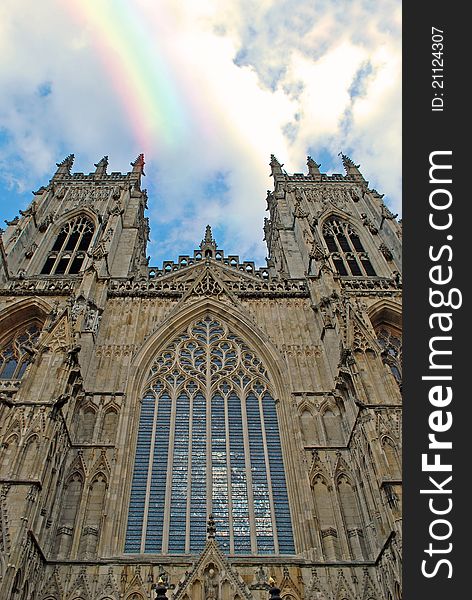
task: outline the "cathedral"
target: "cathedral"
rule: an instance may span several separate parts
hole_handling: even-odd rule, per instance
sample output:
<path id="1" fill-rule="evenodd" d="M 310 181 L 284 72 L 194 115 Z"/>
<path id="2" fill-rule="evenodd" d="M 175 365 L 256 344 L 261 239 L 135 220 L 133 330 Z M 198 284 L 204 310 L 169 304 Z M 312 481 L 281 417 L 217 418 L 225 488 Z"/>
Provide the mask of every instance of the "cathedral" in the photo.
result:
<path id="1" fill-rule="evenodd" d="M 61 161 L 48 184 L 35 191 L 31 204 L 0 231 L 0 594 L 1 600 L 270 600 L 401 600 L 402 494 L 401 463 L 401 225 L 350 158 L 341 154 L 344 174 L 325 174 L 310 156 L 305 173 L 288 174 L 273 154 L 269 162 L 274 189 L 267 191 L 264 233 L 268 256 L 266 266 L 223 252 L 208 225 L 193 255 L 170 256 L 160 268 L 149 266 L 146 251 L 149 234 L 146 190 L 142 188 L 144 156 L 136 158 L 129 173 L 107 172 L 108 158 L 102 158 L 90 174 L 73 172 L 73 154 Z"/>

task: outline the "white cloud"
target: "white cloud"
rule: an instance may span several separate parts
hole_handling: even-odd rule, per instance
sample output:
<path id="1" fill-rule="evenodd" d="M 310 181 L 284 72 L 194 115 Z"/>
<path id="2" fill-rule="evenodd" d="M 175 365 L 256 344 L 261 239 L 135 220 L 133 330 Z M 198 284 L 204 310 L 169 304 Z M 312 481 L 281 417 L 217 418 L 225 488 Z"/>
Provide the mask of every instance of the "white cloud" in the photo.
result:
<path id="1" fill-rule="evenodd" d="M 4 0 L 0 13 L 0 89 L 0 174 L 11 185 L 32 190 L 51 176 L 55 162 L 70 152 L 76 152 L 76 169 L 88 172 L 101 156 L 109 154 L 111 170 L 125 170 L 145 144 L 153 244 L 150 250 L 161 258 L 172 258 L 198 244 L 208 221 L 220 228 L 222 239 L 216 240 L 226 251 L 262 262 L 265 252 L 262 236 L 266 189 L 272 186 L 268 157 L 274 152 L 289 172 L 304 170 L 308 148 L 328 150 L 335 156 L 340 150 L 350 152 L 371 184 L 390 198 L 397 213 L 400 203 L 400 4 L 395 0 L 372 2 L 277 0 L 227 0 L 178 3 L 172 0 L 135 0 L 126 4 L 130 13 L 119 15 L 125 5 L 106 1 L 99 4 L 106 17 L 106 32 L 85 14 L 73 16 L 78 7 L 93 9 L 95 3 L 85 0 L 28 2 Z M 227 191 L 222 190 L 220 199 L 207 195 L 207 183 L 218 173 L 224 173 Z M 351 97 L 352 85 L 366 64 L 370 65 L 359 94 Z M 138 65 L 132 78 L 126 69 L 125 58 Z M 48 81 L 52 93 L 41 96 L 40 89 Z M 157 232 L 165 231 L 166 239 L 157 239 Z M 115 27 L 122 35 L 112 36 Z"/>

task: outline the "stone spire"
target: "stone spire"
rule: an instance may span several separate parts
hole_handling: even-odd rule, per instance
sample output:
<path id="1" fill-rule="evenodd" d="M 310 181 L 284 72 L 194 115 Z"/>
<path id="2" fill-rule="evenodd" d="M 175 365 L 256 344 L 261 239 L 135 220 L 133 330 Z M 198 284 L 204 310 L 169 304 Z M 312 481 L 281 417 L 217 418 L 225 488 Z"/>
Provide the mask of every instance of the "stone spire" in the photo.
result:
<path id="1" fill-rule="evenodd" d="M 212 231 L 210 225 L 207 225 L 205 231 L 205 235 L 200 245 L 200 248 L 204 257 L 213 258 L 216 250 L 217 245 L 212 235 Z"/>
<path id="2" fill-rule="evenodd" d="M 108 156 L 104 156 L 99 162 L 94 164 L 96 168 L 95 175 L 97 177 L 101 177 L 106 174 L 106 172 L 108 164 Z"/>
<path id="3" fill-rule="evenodd" d="M 214 244 L 214 240 L 212 236 L 211 226 L 209 225 L 207 225 L 205 231 L 205 235 L 203 240 L 202 241 L 203 243 L 208 244 Z"/>

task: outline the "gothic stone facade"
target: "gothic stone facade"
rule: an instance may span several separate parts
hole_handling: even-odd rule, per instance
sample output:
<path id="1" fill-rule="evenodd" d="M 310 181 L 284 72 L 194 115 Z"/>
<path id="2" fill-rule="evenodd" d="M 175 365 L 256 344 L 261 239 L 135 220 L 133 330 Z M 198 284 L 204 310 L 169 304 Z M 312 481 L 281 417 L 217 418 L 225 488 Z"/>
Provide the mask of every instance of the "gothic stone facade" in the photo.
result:
<path id="1" fill-rule="evenodd" d="M 60 163 L 49 184 L 36 191 L 30 207 L 9 223 L 0 243 L 0 598 L 23 600 L 141 600 L 153 598 L 159 579 L 173 600 L 263 600 L 268 598 L 268 582 L 272 577 L 286 600 L 398 600 L 401 596 L 400 564 L 401 542 L 401 226 L 350 159 L 342 155 L 345 174 L 325 175 L 310 157 L 307 174 L 287 174 L 274 156 L 270 160 L 274 189 L 268 192 L 264 231 L 268 249 L 267 266 L 262 268 L 219 250 L 209 227 L 195 255 L 164 262 L 162 269 L 150 267 L 145 257 L 149 228 L 145 213 L 148 198 L 141 184 L 145 159 L 140 155 L 129 173 L 108 173 L 106 156 L 90 174 L 72 172 L 73 155 Z"/>

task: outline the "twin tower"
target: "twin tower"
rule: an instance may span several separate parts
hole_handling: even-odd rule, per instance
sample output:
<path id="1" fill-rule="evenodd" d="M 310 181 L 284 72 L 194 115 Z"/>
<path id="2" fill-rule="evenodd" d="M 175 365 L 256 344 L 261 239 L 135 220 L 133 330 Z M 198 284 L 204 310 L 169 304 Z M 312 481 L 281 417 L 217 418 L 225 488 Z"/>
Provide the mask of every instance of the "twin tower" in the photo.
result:
<path id="1" fill-rule="evenodd" d="M 283 600 L 401 600 L 401 226 L 349 157 L 342 155 L 345 174 L 324 174 L 309 156 L 307 173 L 287 174 L 274 155 L 269 162 L 275 188 L 268 192 L 264 236 L 268 250 L 267 264 L 262 267 L 220 250 L 209 227 L 194 254 L 171 257 L 161 268 L 149 267 L 145 254 L 149 233 L 146 192 L 141 186 L 145 157 L 136 158 L 129 173 L 107 173 L 107 156 L 97 163 L 91 174 L 72 173 L 73 154 L 60 163 L 50 182 L 36 191 L 29 207 L 8 223 L 0 238 L 0 598 L 21 600 L 148 600 L 165 592 L 169 600 L 265 600 L 276 585 Z"/>

